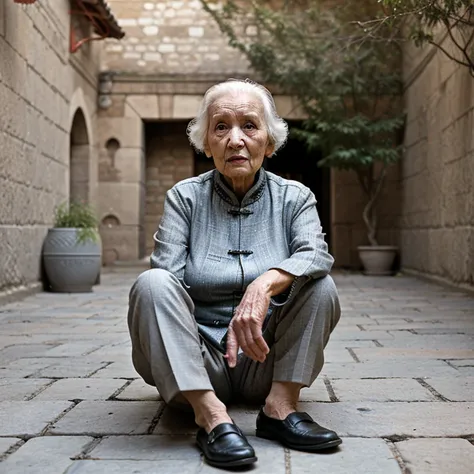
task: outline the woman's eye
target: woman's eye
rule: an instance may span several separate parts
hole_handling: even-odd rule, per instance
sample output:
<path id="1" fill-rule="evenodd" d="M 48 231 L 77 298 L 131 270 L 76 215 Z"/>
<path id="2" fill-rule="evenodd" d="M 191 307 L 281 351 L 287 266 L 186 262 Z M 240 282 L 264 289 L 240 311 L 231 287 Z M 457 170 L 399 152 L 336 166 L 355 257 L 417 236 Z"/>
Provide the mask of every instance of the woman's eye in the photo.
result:
<path id="1" fill-rule="evenodd" d="M 215 129 L 218 131 L 222 131 L 226 129 L 226 128 L 225 124 L 221 123 L 220 123 L 218 124 L 217 124 Z"/>
<path id="2" fill-rule="evenodd" d="M 251 130 L 256 128 L 254 124 L 250 122 L 249 122 L 244 125 L 244 129 Z"/>

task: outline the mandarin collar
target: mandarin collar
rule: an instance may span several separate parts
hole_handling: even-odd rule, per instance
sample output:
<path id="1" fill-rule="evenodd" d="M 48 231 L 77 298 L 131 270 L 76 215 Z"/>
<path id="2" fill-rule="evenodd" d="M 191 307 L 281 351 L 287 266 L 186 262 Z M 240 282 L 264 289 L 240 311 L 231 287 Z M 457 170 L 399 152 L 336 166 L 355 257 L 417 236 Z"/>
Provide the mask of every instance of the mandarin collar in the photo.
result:
<path id="1" fill-rule="evenodd" d="M 216 192 L 223 200 L 232 205 L 242 207 L 252 204 L 261 198 L 265 189 L 266 177 L 266 173 L 261 167 L 257 172 L 255 181 L 253 185 L 245 195 L 241 202 L 239 200 L 235 194 L 225 181 L 224 176 L 216 170 L 214 170 L 214 187 Z"/>

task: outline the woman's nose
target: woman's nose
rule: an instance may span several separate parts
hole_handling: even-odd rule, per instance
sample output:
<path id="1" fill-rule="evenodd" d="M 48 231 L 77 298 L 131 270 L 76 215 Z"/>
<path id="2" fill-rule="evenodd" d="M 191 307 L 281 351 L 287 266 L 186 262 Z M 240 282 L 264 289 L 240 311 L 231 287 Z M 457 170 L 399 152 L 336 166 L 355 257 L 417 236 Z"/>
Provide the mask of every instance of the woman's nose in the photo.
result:
<path id="1" fill-rule="evenodd" d="M 230 132 L 229 145 L 233 148 L 241 148 L 244 146 L 242 130 L 238 127 L 233 127 Z"/>

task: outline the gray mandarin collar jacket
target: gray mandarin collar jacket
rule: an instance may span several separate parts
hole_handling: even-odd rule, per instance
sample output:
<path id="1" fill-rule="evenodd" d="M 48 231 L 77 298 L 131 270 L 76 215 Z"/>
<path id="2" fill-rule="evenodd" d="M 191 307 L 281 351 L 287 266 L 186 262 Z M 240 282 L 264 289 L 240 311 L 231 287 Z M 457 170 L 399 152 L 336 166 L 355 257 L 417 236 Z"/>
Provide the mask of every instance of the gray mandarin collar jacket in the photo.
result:
<path id="1" fill-rule="evenodd" d="M 225 182 L 222 175 L 216 170 L 177 183 L 167 194 L 164 211 L 158 230 L 154 236 L 155 248 L 151 256 L 151 267 L 168 270 L 181 281 L 195 304 L 195 317 L 198 323 L 206 325 L 227 326 L 246 288 L 253 280 L 266 271 L 273 268 L 286 271 L 297 277 L 291 291 L 291 297 L 296 294 L 300 286 L 308 278 L 317 278 L 327 275 L 332 267 L 333 261 L 324 239 L 313 193 L 299 182 L 284 179 L 262 169 L 258 173 L 254 185 L 240 202 Z M 272 304 L 279 304 L 276 298 Z"/>

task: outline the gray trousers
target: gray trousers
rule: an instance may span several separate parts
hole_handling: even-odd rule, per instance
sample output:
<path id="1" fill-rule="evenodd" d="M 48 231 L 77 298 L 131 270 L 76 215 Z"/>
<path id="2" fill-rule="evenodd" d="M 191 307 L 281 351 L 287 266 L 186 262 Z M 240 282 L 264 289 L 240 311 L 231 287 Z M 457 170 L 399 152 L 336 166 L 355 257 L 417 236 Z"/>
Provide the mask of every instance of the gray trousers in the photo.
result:
<path id="1" fill-rule="evenodd" d="M 221 353 L 200 338 L 196 322 L 193 316 L 194 306 L 191 298 L 175 276 L 165 270 L 151 269 L 141 274 L 131 289 L 130 295 L 128 321 L 132 344 L 132 357 L 135 368 L 145 382 L 156 387 L 165 401 L 178 406 L 186 402 L 180 392 L 194 390 L 214 390 L 217 396 L 225 403 L 234 398 L 262 404 L 268 394 L 273 381 L 294 382 L 307 386 L 312 384 L 323 367 L 324 359 L 323 351 L 340 316 L 340 309 L 337 291 L 332 278 L 328 276 L 315 280 L 309 279 L 288 303 L 274 309 L 264 333 L 270 351 L 264 363 L 256 362 L 245 356 L 241 357 L 236 367 L 231 370 Z"/>

